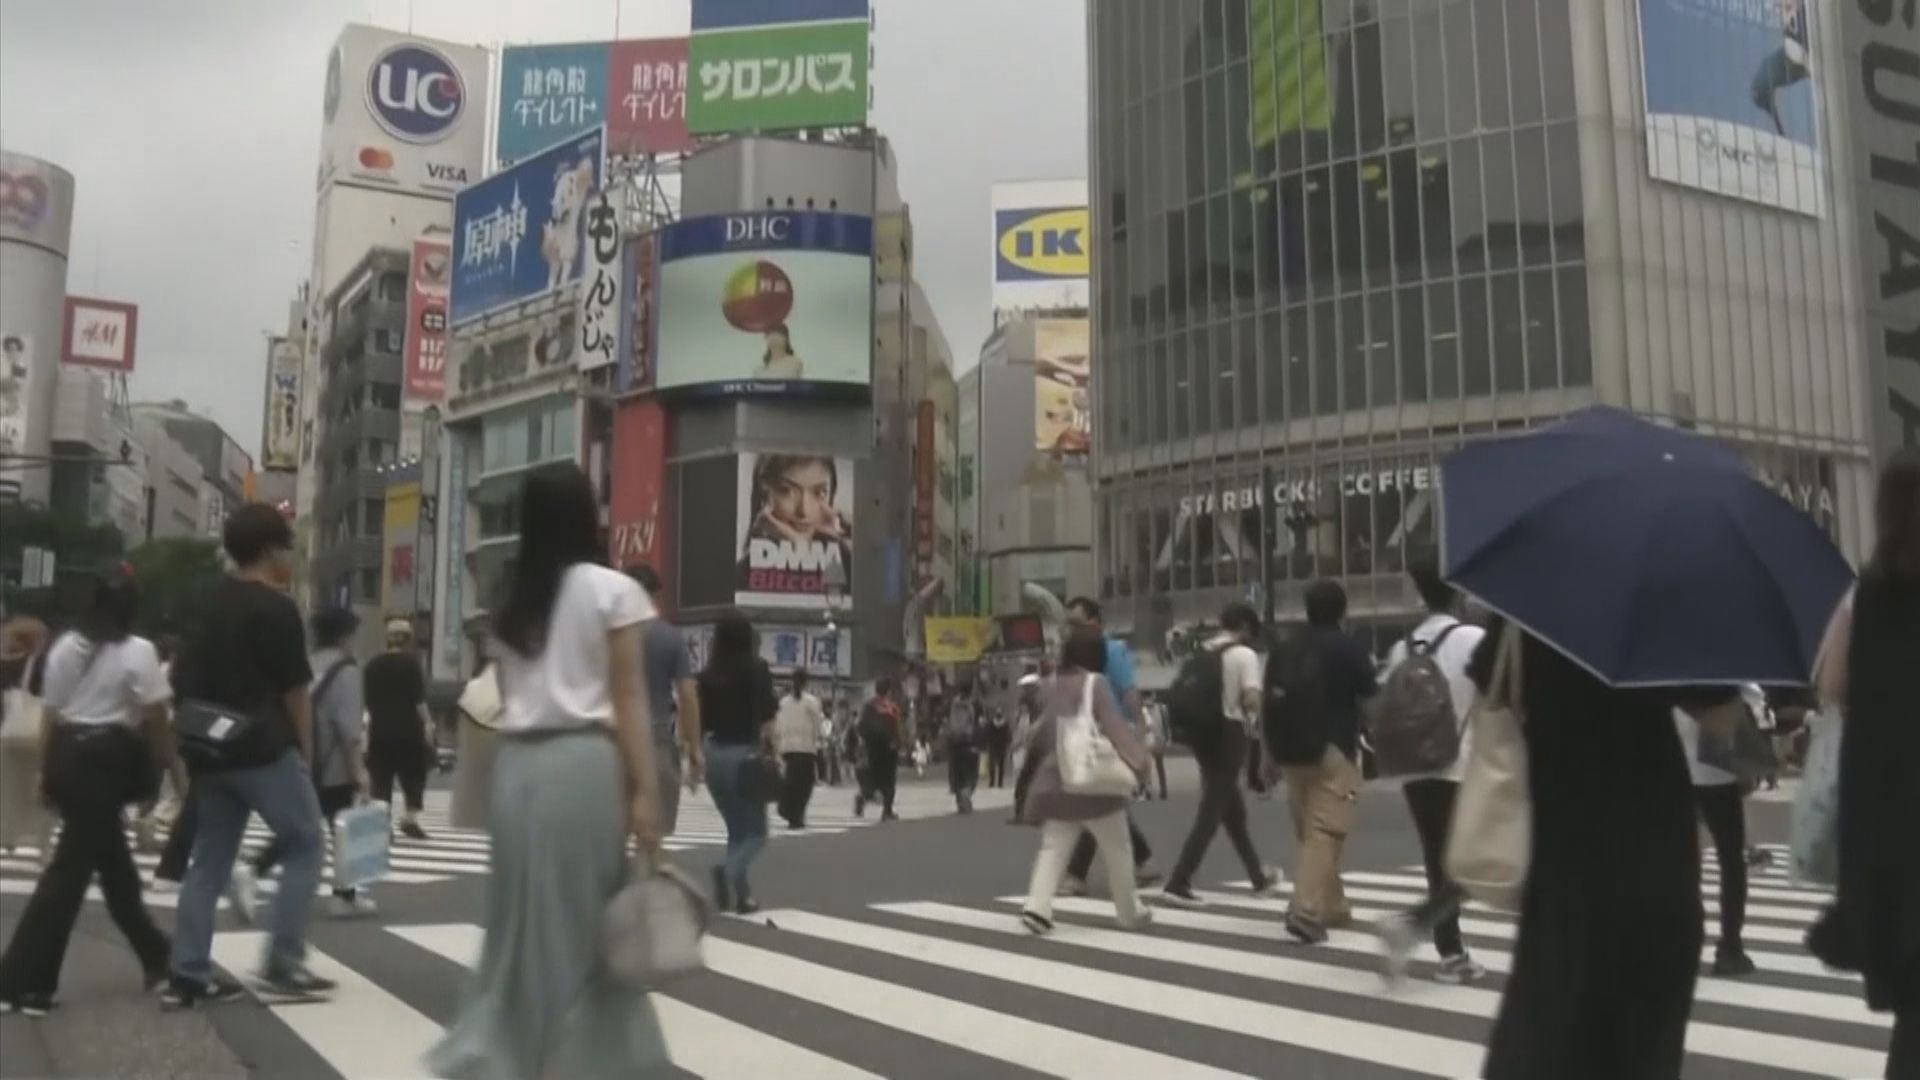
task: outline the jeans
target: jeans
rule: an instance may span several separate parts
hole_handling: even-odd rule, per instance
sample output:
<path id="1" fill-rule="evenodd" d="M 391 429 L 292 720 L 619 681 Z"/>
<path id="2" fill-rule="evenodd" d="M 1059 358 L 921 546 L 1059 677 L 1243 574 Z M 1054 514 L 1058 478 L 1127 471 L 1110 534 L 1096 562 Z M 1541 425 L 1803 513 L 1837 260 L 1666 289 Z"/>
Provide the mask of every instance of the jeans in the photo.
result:
<path id="1" fill-rule="evenodd" d="M 198 830 L 198 816 L 196 786 L 190 778 L 188 786 L 181 795 L 181 805 L 169 832 L 168 839 L 154 872 L 155 878 L 178 884 L 184 880 Z"/>
<path id="2" fill-rule="evenodd" d="M 792 752 L 783 755 L 784 766 L 782 796 L 779 809 L 782 817 L 794 828 L 804 828 L 806 812 L 812 795 L 815 782 L 816 755 L 804 752 Z"/>
<path id="3" fill-rule="evenodd" d="M 768 829 L 766 805 L 758 792 L 749 788 L 745 775 L 748 765 L 758 754 L 757 746 L 749 744 L 729 744 L 709 741 L 706 754 L 706 781 L 727 829 L 726 855 L 722 867 L 724 878 L 736 896 L 747 896 L 747 873 L 765 845 Z"/>
<path id="4" fill-rule="evenodd" d="M 1195 820 L 1166 884 L 1170 891 L 1183 891 L 1189 886 L 1216 832 L 1224 828 L 1249 877 L 1257 886 L 1265 883 L 1265 874 L 1249 833 L 1246 804 L 1239 786 L 1242 765 L 1250 746 L 1244 726 L 1231 720 L 1223 726 L 1218 742 L 1197 754 L 1203 789 Z"/>
<path id="5" fill-rule="evenodd" d="M 1696 801 L 1713 842 L 1720 871 L 1720 935 L 1718 950 L 1724 953 L 1741 952 L 1748 887 L 1744 810 L 1740 788 L 1737 782 L 1721 785 L 1695 787 Z"/>
<path id="6" fill-rule="evenodd" d="M 265 966 L 276 974 L 304 964 L 307 925 L 322 872 L 324 835 L 318 803 L 305 759 L 292 748 L 271 764 L 251 768 L 200 774 L 193 779 L 193 800 L 198 809 L 198 833 L 179 899 L 171 969 L 175 979 L 204 986 L 212 977 L 211 949 L 216 906 L 228 883 L 250 812 L 259 814 L 282 847 L 280 884 L 272 904 Z"/>
<path id="7" fill-rule="evenodd" d="M 138 872 L 128 847 L 119 795 L 128 790 L 129 777 L 147 752 L 145 743 L 127 729 L 89 732 L 85 739 L 53 747 L 46 786 L 64 822 L 54 852 L 21 916 L 0 965 L 0 999 L 54 994 L 72 930 L 94 876 L 98 874 L 109 914 L 133 949 L 144 971 L 153 978 L 165 973 L 169 945 L 142 902 Z"/>
<path id="8" fill-rule="evenodd" d="M 1339 873 L 1346 839 L 1351 827 L 1361 776 L 1355 764 L 1339 747 L 1328 744 L 1318 765 L 1282 765 L 1282 771 L 1296 843 L 1295 890 L 1290 913 L 1322 927 L 1343 926 L 1352 916 Z"/>
<path id="9" fill-rule="evenodd" d="M 350 783 L 320 788 L 317 792 L 318 809 L 322 819 L 330 828 L 340 812 L 353 806 L 358 787 Z M 286 845 L 277 836 L 253 856 L 252 867 L 256 876 L 265 878 L 282 862 L 286 852 Z M 357 894 L 357 889 L 334 888 L 334 895 L 343 899 L 353 899 Z"/>
<path id="10" fill-rule="evenodd" d="M 1405 914 L 1408 919 L 1418 930 L 1431 931 L 1435 947 L 1443 958 L 1464 955 L 1466 951 L 1460 932 L 1459 912 L 1463 897 L 1462 892 L 1446 873 L 1444 860 L 1459 784 L 1453 780 L 1430 778 L 1408 781 L 1402 790 L 1421 845 L 1428 886 L 1428 897 Z"/>
<path id="11" fill-rule="evenodd" d="M 683 765 L 680 744 L 669 737 L 664 741 L 657 738 L 652 745 L 657 781 L 657 800 L 660 813 L 660 835 L 664 838 L 672 835 L 676 830 L 681 798 Z"/>
<path id="12" fill-rule="evenodd" d="M 1107 871 L 1109 891 L 1115 905 L 1117 918 L 1123 926 L 1132 927 L 1139 918 L 1132 871 L 1124 852 L 1128 845 L 1127 833 L 1129 824 L 1124 810 L 1087 821 L 1047 820 L 1042 825 L 1040 847 L 1032 869 L 1025 910 L 1051 920 L 1054 900 L 1069 851 L 1081 840 L 1091 843 L 1096 840 Z"/>

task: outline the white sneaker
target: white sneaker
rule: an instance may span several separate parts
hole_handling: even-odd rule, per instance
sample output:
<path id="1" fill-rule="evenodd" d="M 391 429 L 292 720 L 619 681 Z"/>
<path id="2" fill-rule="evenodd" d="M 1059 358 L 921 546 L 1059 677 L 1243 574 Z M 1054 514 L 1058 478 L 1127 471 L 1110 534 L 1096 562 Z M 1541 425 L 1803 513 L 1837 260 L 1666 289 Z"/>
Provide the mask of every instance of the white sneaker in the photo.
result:
<path id="1" fill-rule="evenodd" d="M 1085 879 L 1069 876 L 1065 876 L 1057 890 L 1057 895 L 1067 897 L 1083 897 L 1087 895 L 1088 887 Z"/>
<path id="2" fill-rule="evenodd" d="M 374 900 L 362 892 L 350 898 L 337 896 L 330 897 L 330 914 L 337 919 L 352 919 L 374 917 L 378 912 L 378 907 Z"/>
<path id="3" fill-rule="evenodd" d="M 1276 896 L 1286 883 L 1285 875 L 1278 867 L 1271 865 L 1263 865 L 1261 869 L 1266 884 L 1253 890 L 1253 895 L 1262 898 L 1271 898 Z"/>
<path id="4" fill-rule="evenodd" d="M 1382 947 L 1382 976 L 1389 987 L 1396 987 L 1404 980 L 1412 952 L 1419 941 L 1412 921 L 1403 915 L 1394 915 L 1380 922 L 1377 927 Z"/>
<path id="5" fill-rule="evenodd" d="M 1443 958 L 1434 975 L 1435 981 L 1448 985 L 1461 985 L 1475 982 L 1485 977 L 1486 970 L 1464 953 Z"/>
<path id="6" fill-rule="evenodd" d="M 1146 930 L 1154 922 L 1154 910 L 1147 904 L 1145 896 L 1137 894 L 1135 898 L 1135 914 L 1131 920 L 1119 920 L 1122 929 L 1136 931 Z"/>
<path id="7" fill-rule="evenodd" d="M 251 926 L 254 922 L 258 893 L 258 882 L 250 866 L 240 862 L 233 869 L 227 889 L 227 897 L 236 917 L 245 925 Z"/>
<path id="8" fill-rule="evenodd" d="M 155 876 L 148 880 L 146 891 L 152 894 L 166 894 L 177 893 L 180 888 L 180 883 L 167 879 Z"/>

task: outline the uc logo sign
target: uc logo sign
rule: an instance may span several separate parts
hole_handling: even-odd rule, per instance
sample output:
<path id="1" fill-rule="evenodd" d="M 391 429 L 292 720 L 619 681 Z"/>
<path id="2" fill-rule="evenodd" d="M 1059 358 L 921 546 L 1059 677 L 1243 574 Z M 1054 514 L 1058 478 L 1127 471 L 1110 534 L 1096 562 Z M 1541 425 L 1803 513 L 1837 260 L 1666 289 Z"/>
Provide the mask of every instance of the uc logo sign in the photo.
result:
<path id="1" fill-rule="evenodd" d="M 996 280 L 1011 281 L 1084 278 L 1090 275 L 1089 242 L 1089 211 L 1084 207 L 1000 211 L 996 213 L 997 239 Z"/>
<path id="2" fill-rule="evenodd" d="M 439 52 L 419 45 L 403 44 L 388 49 L 377 58 L 369 71 L 367 92 L 369 108 L 381 127 L 394 137 L 412 143 L 433 143 L 445 138 L 457 124 L 463 110 L 466 93 L 462 76 L 449 59 Z"/>

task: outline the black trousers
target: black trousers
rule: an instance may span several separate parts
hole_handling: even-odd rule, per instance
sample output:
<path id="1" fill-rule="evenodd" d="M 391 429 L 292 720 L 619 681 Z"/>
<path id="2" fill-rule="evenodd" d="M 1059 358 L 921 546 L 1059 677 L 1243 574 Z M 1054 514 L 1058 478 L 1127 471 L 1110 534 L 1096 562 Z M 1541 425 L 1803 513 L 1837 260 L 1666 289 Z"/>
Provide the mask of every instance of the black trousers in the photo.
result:
<path id="1" fill-rule="evenodd" d="M 433 755 L 427 746 L 422 742 L 417 744 L 399 743 L 374 743 L 369 746 L 366 761 L 369 775 L 370 795 L 373 800 L 391 804 L 395 782 L 398 779 L 408 812 L 418 814 L 424 805 L 424 794 L 430 761 Z"/>
<path id="2" fill-rule="evenodd" d="M 1159 793 L 1158 797 L 1162 801 L 1167 801 L 1168 793 L 1165 764 L 1165 751 L 1156 751 L 1153 755 L 1154 769 L 1157 776 Z"/>
<path id="3" fill-rule="evenodd" d="M 1167 885 L 1171 891 L 1188 888 L 1215 835 L 1223 826 L 1251 881 L 1258 885 L 1264 883 L 1264 872 L 1249 833 L 1246 806 L 1239 784 L 1242 766 L 1248 755 L 1249 741 L 1243 725 L 1230 721 L 1223 726 L 1219 740 L 1195 753 L 1201 776 L 1202 792 L 1197 814 L 1176 862 L 1169 874 Z"/>
<path id="4" fill-rule="evenodd" d="M 870 753 L 868 765 L 869 782 L 874 796 L 882 801 L 884 815 L 894 813 L 894 802 L 896 791 L 899 760 L 897 753 Z"/>
<path id="5" fill-rule="evenodd" d="M 1444 861 L 1459 784 L 1446 779 L 1420 779 L 1407 782 L 1403 791 L 1421 846 L 1428 886 L 1427 898 L 1406 912 L 1406 916 L 1418 929 L 1431 932 L 1435 947 L 1443 958 L 1465 954 L 1459 923 L 1459 912 L 1463 898 L 1462 892 L 1446 873 Z"/>
<path id="6" fill-rule="evenodd" d="M 29 995 L 52 995 L 57 991 L 64 955 L 88 888 L 97 873 L 110 917 L 124 935 L 149 978 L 166 974 L 172 944 L 152 919 L 141 898 L 140 878 L 127 842 L 122 799 L 131 790 L 137 770 L 145 768 L 146 745 L 133 731 L 116 726 L 113 730 L 74 732 L 71 739 L 56 738 L 47 767 L 46 788 L 63 822 L 51 861 L 41 876 L 0 961 L 0 998 L 15 999 Z"/>
<path id="7" fill-rule="evenodd" d="M 993 728 L 988 743 L 988 787 L 993 788 L 1003 787 L 1006 782 L 1006 773 L 1010 750 L 1011 732 L 1005 728 Z"/>
<path id="8" fill-rule="evenodd" d="M 784 765 L 781 798 L 778 807 L 781 817 L 796 828 L 804 826 L 806 813 L 815 784 L 817 759 L 814 754 L 799 752 L 783 754 Z"/>
<path id="9" fill-rule="evenodd" d="M 352 806 L 357 792 L 357 786 L 350 784 L 321 787 L 315 789 L 322 818 L 329 825 L 329 832 L 339 812 Z M 252 858 L 251 864 L 256 876 L 265 877 L 277 866 L 284 853 L 284 846 L 277 834 Z M 334 888 L 334 896 L 349 900 L 356 895 L 357 890 Z"/>
<path id="10" fill-rule="evenodd" d="M 1083 830 L 1069 860 L 1067 876 L 1085 882 L 1091 869 L 1097 848 L 1095 840 L 1090 832 Z M 1128 816 L 1128 826 L 1134 863 L 1137 868 L 1144 865 L 1151 857 L 1151 849 L 1145 837 Z"/>
<path id="11" fill-rule="evenodd" d="M 1920 1076 L 1920 972 L 1910 974 L 1905 1001 L 1896 1002 L 1891 1039 L 1885 1074 L 1886 1080 L 1910 1080 Z"/>
<path id="12" fill-rule="evenodd" d="M 1720 874 L 1720 933 L 1719 950 L 1725 952 L 1741 949 L 1748 890 L 1748 875 L 1743 801 L 1739 784 L 1729 784 L 1695 787 L 1696 800 L 1714 846 Z"/>
<path id="13" fill-rule="evenodd" d="M 947 746 L 949 791 L 956 795 L 973 792 L 978 787 L 979 773 L 979 751 L 971 744 L 951 744 Z"/>

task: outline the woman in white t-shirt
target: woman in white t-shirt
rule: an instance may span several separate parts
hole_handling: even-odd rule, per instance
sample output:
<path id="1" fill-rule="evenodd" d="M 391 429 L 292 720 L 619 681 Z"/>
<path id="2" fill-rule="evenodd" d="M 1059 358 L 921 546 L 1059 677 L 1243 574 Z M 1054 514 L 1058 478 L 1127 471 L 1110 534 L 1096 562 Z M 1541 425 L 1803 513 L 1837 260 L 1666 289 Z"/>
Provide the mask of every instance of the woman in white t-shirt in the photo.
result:
<path id="1" fill-rule="evenodd" d="M 171 945 L 143 905 L 139 878 L 125 834 L 124 806 L 153 797 L 158 778 L 147 732 L 162 727 L 169 693 L 152 643 L 132 633 L 138 600 L 132 582 L 115 576 L 102 582 L 78 630 L 63 635 L 47 653 L 43 703 L 48 734 L 43 789 L 64 822 L 52 859 L 39 880 L 0 963 L 0 1013 L 46 1014 L 52 1007 L 65 950 L 89 885 L 97 874 L 108 912 L 139 958 L 148 990 L 166 981 Z"/>
<path id="2" fill-rule="evenodd" d="M 660 847 L 654 761 L 642 662 L 641 626 L 655 611 L 635 581 L 601 565 L 596 501 L 585 474 L 571 468 L 533 475 L 521 494 L 522 533 L 517 561 L 493 626 L 502 697 L 490 808 L 491 869 L 484 948 L 461 1010 L 427 1060 L 433 1075 L 444 1077 L 635 1077 L 670 1068 L 660 1027 L 649 1000 L 602 977 L 600 928 L 603 911 L 629 878 L 625 843 L 630 834 L 649 857 Z"/>
<path id="3" fill-rule="evenodd" d="M 783 763 L 783 785 L 778 809 L 791 829 L 804 830 L 807 810 L 816 780 L 817 753 L 821 745 L 820 733 L 826 722 L 819 699 L 807 690 L 808 677 L 805 669 L 795 669 L 790 692 L 781 698 L 774 718 L 774 742 Z"/>

